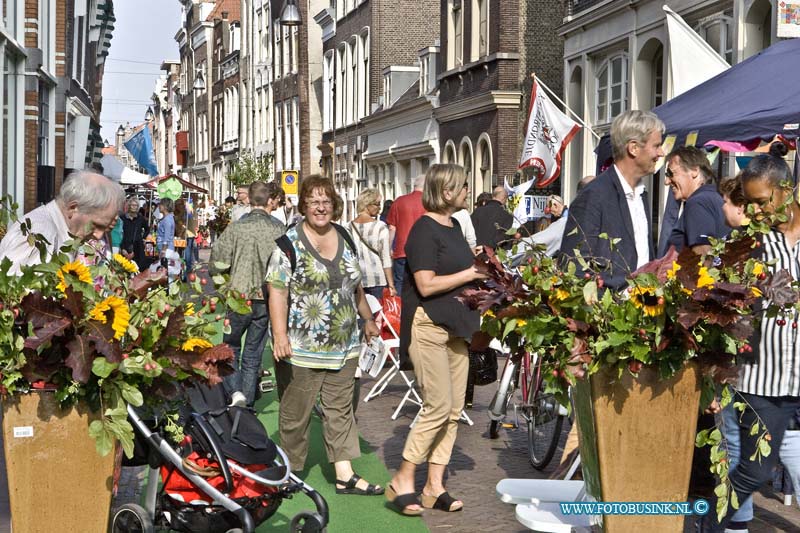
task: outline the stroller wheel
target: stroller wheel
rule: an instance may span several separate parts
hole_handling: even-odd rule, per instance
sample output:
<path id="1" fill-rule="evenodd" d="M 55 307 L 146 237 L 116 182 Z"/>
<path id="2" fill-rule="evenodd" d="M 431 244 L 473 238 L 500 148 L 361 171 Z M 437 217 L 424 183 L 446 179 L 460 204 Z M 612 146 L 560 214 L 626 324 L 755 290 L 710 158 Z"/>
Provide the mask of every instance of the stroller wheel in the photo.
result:
<path id="1" fill-rule="evenodd" d="M 154 533 L 154 528 L 152 519 L 148 514 L 141 506 L 134 504 L 125 504 L 115 510 L 113 515 L 111 527 L 111 533 Z"/>
<path id="2" fill-rule="evenodd" d="M 316 513 L 305 511 L 303 511 L 295 515 L 290 524 L 290 532 L 296 533 L 322 533 L 326 531 L 322 524 L 322 518 Z"/>

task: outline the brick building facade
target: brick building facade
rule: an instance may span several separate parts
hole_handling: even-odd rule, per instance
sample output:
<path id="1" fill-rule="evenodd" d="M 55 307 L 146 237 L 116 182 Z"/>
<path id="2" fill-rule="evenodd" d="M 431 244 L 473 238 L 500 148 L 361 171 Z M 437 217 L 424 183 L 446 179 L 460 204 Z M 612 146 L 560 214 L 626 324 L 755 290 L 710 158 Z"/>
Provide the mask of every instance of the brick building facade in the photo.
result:
<path id="1" fill-rule="evenodd" d="M 313 17 L 322 31 L 322 125 L 321 164 L 323 173 L 333 179 L 346 204 L 345 220 L 354 215 L 355 200 L 359 190 L 367 186 L 370 173 L 362 155 L 369 150 L 369 140 L 364 121 L 375 111 L 388 103 L 384 102 L 384 70 L 388 67 L 395 67 L 390 79 L 397 79 L 408 90 L 418 77 L 419 51 L 434 44 L 439 34 L 439 26 L 437 16 L 438 2 L 426 0 L 411 3 L 382 0 L 341 0 L 329 3 Z M 379 179 L 406 181 L 414 176 L 402 176 L 390 175 Z M 392 163 L 385 167 L 390 171 L 396 168 Z M 398 98 L 405 90 L 395 90 Z"/>
<path id="2" fill-rule="evenodd" d="M 9 194 L 26 211 L 53 199 L 68 171 L 95 165 L 99 162 L 103 143 L 99 135 L 103 70 L 114 26 L 113 0 L 5 0 L 0 3 L 2 31 L 0 35 L 0 80 L 2 84 L 4 113 L 0 126 L 2 194 Z"/>
<path id="3" fill-rule="evenodd" d="M 555 30 L 563 18 L 563 3 L 555 0 L 443 0 L 440 4 L 441 32 L 441 47 L 439 83 L 439 106 L 435 113 L 439 123 L 439 140 L 443 162 L 453 162 L 463 165 L 472 180 L 473 199 L 482 191 L 489 191 L 506 177 L 511 181 L 517 173 L 531 91 L 530 73 L 534 72 L 558 95 L 562 89 L 563 40 Z M 547 190 L 535 194 L 560 193 L 560 180 Z"/>

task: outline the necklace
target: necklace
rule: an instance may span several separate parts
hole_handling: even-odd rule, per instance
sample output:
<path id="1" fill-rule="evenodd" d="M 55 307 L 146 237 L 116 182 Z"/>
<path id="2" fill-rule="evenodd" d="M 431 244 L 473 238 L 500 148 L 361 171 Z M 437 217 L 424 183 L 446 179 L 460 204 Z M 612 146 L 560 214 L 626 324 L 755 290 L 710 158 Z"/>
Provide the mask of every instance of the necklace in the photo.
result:
<path id="1" fill-rule="evenodd" d="M 322 243 L 320 242 L 316 242 L 316 239 L 312 238 L 311 235 L 315 231 L 308 229 L 307 228 L 305 232 L 308 240 L 318 253 L 321 253 Z"/>

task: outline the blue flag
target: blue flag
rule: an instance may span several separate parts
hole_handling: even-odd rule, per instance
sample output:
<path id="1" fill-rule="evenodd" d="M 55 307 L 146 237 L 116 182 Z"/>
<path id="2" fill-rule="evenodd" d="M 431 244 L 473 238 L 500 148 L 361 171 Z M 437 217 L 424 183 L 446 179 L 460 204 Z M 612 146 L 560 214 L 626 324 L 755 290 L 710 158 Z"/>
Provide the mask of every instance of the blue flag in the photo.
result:
<path id="1" fill-rule="evenodd" d="M 144 126 L 141 130 L 131 137 L 124 144 L 125 148 L 130 152 L 140 166 L 151 176 L 157 176 L 158 172 L 151 135 L 147 126 Z"/>

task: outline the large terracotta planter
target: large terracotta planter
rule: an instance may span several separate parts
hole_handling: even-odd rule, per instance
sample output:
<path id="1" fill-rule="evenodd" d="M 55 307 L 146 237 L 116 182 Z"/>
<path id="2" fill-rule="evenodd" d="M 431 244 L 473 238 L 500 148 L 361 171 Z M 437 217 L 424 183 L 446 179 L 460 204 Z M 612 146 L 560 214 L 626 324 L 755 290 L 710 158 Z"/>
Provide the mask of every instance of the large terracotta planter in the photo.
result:
<path id="1" fill-rule="evenodd" d="M 599 502 L 687 502 L 700 394 L 700 375 L 697 365 L 693 363 L 687 365 L 670 380 L 662 380 L 654 369 L 643 368 L 636 379 L 626 371 L 620 381 L 614 382 L 610 373 L 600 371 L 587 382 L 581 382 L 575 391 L 575 404 L 580 440 L 581 461 L 587 492 Z M 604 531 L 612 533 L 626 533 L 637 531 L 652 533 L 677 533 L 683 531 L 684 516 L 632 516 L 606 515 L 603 519 Z"/>
<path id="2" fill-rule="evenodd" d="M 52 393 L 44 392 L 12 396 L 3 401 L 3 434 L 12 523 L 14 533 L 59 532 L 104 533 L 108 527 L 108 516 L 112 494 L 112 480 L 115 453 L 100 457 L 88 432 L 88 426 L 97 416 L 80 407 L 61 411 Z"/>

